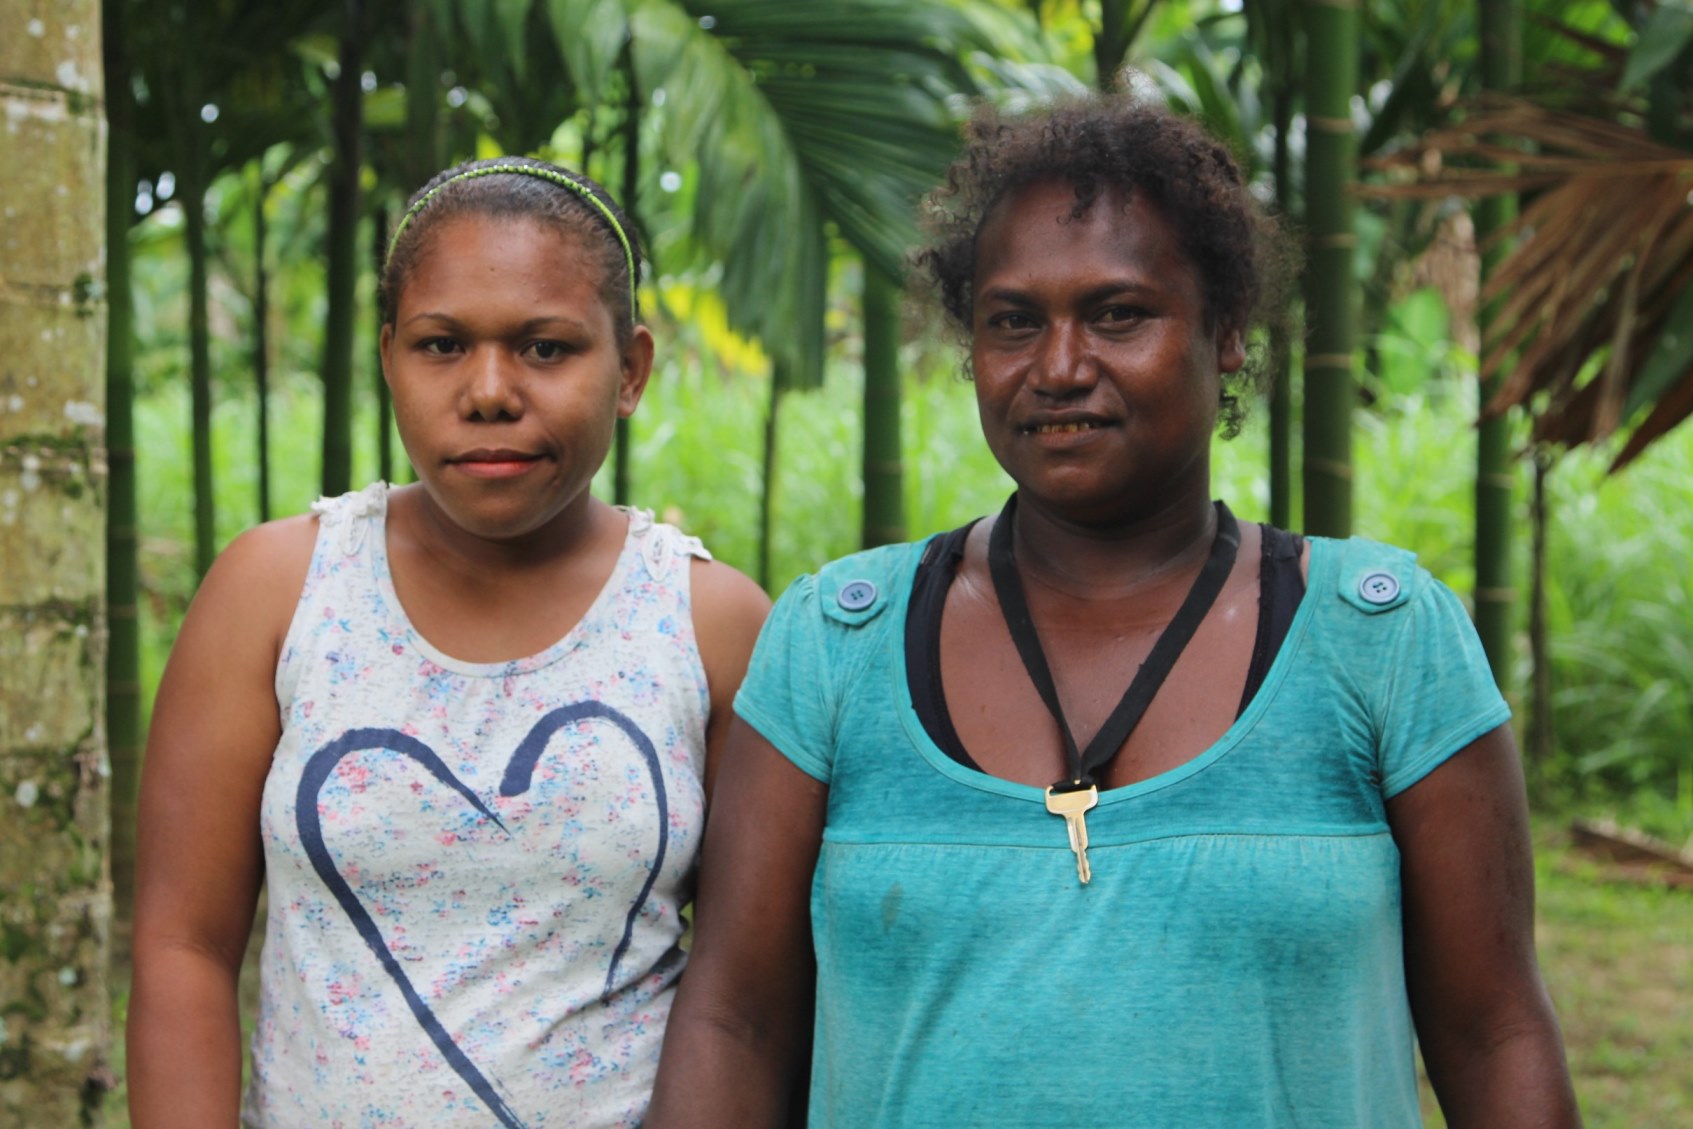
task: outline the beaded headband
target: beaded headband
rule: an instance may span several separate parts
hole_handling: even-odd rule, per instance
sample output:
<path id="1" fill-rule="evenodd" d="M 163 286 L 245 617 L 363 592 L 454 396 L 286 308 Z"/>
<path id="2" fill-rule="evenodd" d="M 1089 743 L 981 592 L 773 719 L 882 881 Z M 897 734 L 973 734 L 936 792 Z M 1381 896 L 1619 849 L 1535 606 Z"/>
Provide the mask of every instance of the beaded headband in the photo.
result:
<path id="1" fill-rule="evenodd" d="M 414 203 L 397 224 L 389 246 L 390 256 L 409 223 L 442 191 L 458 182 L 496 174 L 526 175 L 547 181 L 571 191 L 593 206 L 616 235 L 623 250 L 628 271 L 632 318 L 637 308 L 635 289 L 637 276 L 633 246 L 613 211 L 599 197 L 592 188 L 557 169 L 539 165 L 501 163 L 474 168 L 455 174 L 429 190 Z"/>

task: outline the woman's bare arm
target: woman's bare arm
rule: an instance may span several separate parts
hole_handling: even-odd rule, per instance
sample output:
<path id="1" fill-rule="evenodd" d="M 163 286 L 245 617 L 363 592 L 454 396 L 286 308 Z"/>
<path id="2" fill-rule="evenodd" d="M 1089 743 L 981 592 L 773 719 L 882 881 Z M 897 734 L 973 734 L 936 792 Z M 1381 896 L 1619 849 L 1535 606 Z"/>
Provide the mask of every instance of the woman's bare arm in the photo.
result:
<path id="1" fill-rule="evenodd" d="M 1388 803 L 1389 819 L 1402 856 L 1406 971 L 1414 1018 L 1427 1069 L 1449 1125 L 1456 1129 L 1570 1129 L 1580 1124 L 1558 1024 L 1536 962 L 1533 929 L 1533 866 L 1522 774 L 1511 730 L 1503 725 L 1473 743 Z"/>
<path id="2" fill-rule="evenodd" d="M 278 653 L 306 574 L 315 537 L 316 521 L 302 517 L 262 527 L 239 537 L 208 572 L 183 623 L 156 699 L 142 776 L 132 989 L 128 1029 L 129 1106 L 134 1129 L 174 1129 L 181 1126 L 233 1127 L 237 1123 L 242 1053 L 235 990 L 264 870 L 259 829 L 259 799 L 281 728 L 274 684 Z"/>
<path id="3" fill-rule="evenodd" d="M 808 1065 L 815 972 L 809 916 L 809 895 L 824 824 L 828 788 L 799 770 L 747 724 L 737 719 L 732 726 L 707 826 L 694 947 L 667 1030 L 648 1129 L 781 1129 L 804 1100 L 800 1091 Z"/>
<path id="4" fill-rule="evenodd" d="M 695 635 L 710 690 L 710 715 L 707 728 L 707 754 L 704 779 L 707 800 L 711 798 L 717 769 L 733 716 L 732 702 L 744 677 L 758 634 L 772 606 L 768 595 L 746 576 L 719 561 L 693 561 L 690 583 Z"/>

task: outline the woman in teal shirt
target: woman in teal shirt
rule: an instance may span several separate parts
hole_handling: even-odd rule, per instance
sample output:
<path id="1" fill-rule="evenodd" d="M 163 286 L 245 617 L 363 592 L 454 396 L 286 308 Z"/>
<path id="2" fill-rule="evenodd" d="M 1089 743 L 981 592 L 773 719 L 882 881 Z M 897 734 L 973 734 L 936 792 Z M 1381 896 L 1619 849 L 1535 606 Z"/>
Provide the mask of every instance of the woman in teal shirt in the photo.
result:
<path id="1" fill-rule="evenodd" d="M 966 339 L 985 440 L 1018 489 L 999 516 L 921 543 L 861 553 L 795 582 L 768 622 L 742 690 L 707 835 L 696 948 L 670 1026 L 649 1126 L 782 1126 L 799 1116 L 830 1129 L 990 1126 L 1408 1127 L 1420 1124 L 1413 1049 L 1418 1040 L 1450 1125 L 1540 1128 L 1578 1123 L 1558 1028 L 1533 955 L 1531 863 L 1522 782 L 1507 713 L 1461 605 L 1404 550 L 1241 525 L 1209 492 L 1210 441 L 1234 416 L 1250 338 L 1276 292 L 1277 240 L 1225 151 L 1195 125 L 1126 98 L 1094 98 L 1018 119 L 979 113 L 968 149 L 932 202 L 935 242 L 920 258 Z"/>

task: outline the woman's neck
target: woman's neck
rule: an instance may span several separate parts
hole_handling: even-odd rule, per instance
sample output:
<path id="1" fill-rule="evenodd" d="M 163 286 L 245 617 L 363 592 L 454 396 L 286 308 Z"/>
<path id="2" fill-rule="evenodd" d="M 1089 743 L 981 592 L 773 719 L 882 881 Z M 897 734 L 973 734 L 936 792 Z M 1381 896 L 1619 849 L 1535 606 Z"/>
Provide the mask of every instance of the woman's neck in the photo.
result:
<path id="1" fill-rule="evenodd" d="M 481 536 L 460 527 L 438 507 L 420 485 L 413 487 L 412 537 L 417 548 L 450 573 L 478 578 L 483 584 L 500 577 L 516 577 L 530 572 L 547 570 L 597 544 L 620 519 L 615 510 L 588 494 L 535 529 L 513 537 L 496 539 Z"/>
<path id="2" fill-rule="evenodd" d="M 1083 525 L 1053 515 L 1019 497 L 1013 533 L 1013 550 L 1020 575 L 1024 581 L 1079 600 L 1107 600 L 1148 593 L 1167 583 L 1186 582 L 1203 565 L 1217 532 L 1216 508 L 1205 498 L 1166 506 L 1136 519 L 1107 525 Z"/>

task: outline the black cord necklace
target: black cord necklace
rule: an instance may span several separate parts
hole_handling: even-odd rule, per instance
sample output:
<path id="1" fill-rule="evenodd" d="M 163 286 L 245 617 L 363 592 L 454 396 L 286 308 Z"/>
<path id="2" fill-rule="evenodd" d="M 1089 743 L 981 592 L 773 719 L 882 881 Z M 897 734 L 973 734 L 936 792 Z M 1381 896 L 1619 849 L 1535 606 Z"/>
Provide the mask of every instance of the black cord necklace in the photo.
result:
<path id="1" fill-rule="evenodd" d="M 1085 814 L 1097 804 L 1099 778 L 1136 727 L 1157 692 L 1217 598 L 1234 565 L 1239 547 L 1238 524 L 1224 503 L 1216 502 L 1217 530 L 1207 559 L 1171 622 L 1162 631 L 1119 702 L 1086 749 L 1080 750 L 1064 715 L 1015 563 L 1012 536 L 1017 497 L 1012 493 L 990 535 L 987 561 L 995 592 L 1020 657 L 1040 697 L 1056 721 L 1065 744 L 1068 777 L 1046 788 L 1047 811 L 1065 818 L 1081 884 L 1090 882 Z"/>

